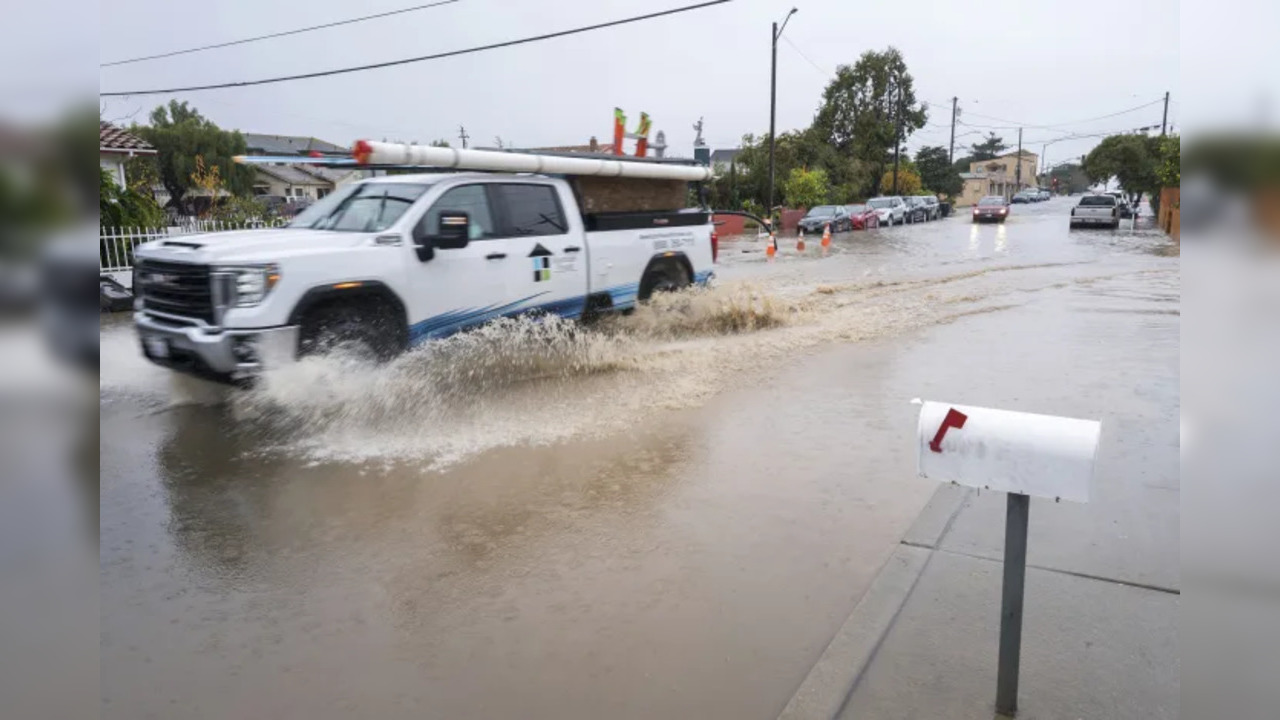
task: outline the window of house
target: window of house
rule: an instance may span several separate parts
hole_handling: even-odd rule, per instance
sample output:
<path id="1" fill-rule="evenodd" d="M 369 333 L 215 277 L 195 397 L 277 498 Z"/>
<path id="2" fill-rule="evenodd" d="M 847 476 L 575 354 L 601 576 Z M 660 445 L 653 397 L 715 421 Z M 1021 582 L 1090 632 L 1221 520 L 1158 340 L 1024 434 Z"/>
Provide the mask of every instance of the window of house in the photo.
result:
<path id="1" fill-rule="evenodd" d="M 514 236 L 557 235 L 567 233 L 568 226 L 552 186 L 532 184 L 500 184 L 493 187 L 505 210 L 505 233 Z"/>

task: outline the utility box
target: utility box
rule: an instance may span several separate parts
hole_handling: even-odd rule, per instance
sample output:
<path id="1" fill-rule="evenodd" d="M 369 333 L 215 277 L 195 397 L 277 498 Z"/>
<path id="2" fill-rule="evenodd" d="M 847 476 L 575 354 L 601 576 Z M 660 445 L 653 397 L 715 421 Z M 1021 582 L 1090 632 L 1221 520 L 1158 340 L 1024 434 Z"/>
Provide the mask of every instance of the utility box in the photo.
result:
<path id="1" fill-rule="evenodd" d="M 936 402 L 924 401 L 919 415 L 917 434 L 918 474 L 923 477 L 970 487 L 1054 499 L 1089 502 L 1101 425 L 1095 421 Z"/>

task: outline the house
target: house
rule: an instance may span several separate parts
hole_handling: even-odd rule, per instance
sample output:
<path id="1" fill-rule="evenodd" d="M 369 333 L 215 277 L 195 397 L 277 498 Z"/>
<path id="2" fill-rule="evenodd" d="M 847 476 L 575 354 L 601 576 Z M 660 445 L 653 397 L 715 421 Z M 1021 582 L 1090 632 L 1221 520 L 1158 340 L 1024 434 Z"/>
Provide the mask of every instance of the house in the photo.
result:
<path id="1" fill-rule="evenodd" d="M 130 158 L 140 155 L 155 155 L 157 151 L 150 144 L 134 135 L 105 121 L 100 121 L 100 167 L 108 171 L 115 182 L 122 190 L 126 188 L 126 180 L 125 165 Z"/>
<path id="2" fill-rule="evenodd" d="M 350 154 L 350 149 L 312 137 L 261 134 L 256 133 L 242 133 L 249 155 L 289 155 L 308 156 L 313 154 L 346 156 Z"/>
<path id="3" fill-rule="evenodd" d="M 734 148 L 730 149 L 720 149 L 712 151 L 710 158 L 712 167 L 723 165 L 726 169 L 732 164 L 741 151 L 741 148 Z"/>
<path id="4" fill-rule="evenodd" d="M 313 201 L 324 197 L 338 187 L 364 177 L 368 172 L 360 169 L 330 168 L 308 164 L 282 163 L 253 165 L 256 175 L 253 189 L 256 196 L 270 196 Z M 351 154 L 347 148 L 312 137 L 262 134 L 258 133 L 242 133 L 249 154 L 256 155 L 309 157 L 329 155 L 346 157 Z"/>
<path id="5" fill-rule="evenodd" d="M 970 162 L 970 171 L 960 174 L 964 184 L 962 191 L 956 199 L 955 206 L 968 206 L 976 204 L 982 197 L 990 195 L 999 195 L 1008 199 L 1021 190 L 1035 186 L 1038 158 L 1037 154 L 1024 150 L 1020 152 L 1009 153 L 992 159 Z M 1021 166 L 1021 176 L 1017 174 Z"/>

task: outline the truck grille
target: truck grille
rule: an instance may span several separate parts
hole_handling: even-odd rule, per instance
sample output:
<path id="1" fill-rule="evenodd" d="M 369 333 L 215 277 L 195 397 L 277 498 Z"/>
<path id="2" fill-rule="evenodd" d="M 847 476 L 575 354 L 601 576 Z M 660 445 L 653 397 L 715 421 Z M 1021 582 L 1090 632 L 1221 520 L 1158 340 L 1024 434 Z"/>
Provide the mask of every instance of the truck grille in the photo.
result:
<path id="1" fill-rule="evenodd" d="M 215 320 L 210 271 L 208 266 L 150 260 L 138 260 L 137 265 L 135 295 L 142 297 L 142 307 L 147 310 L 188 318 L 200 319 L 210 324 L 215 324 Z"/>

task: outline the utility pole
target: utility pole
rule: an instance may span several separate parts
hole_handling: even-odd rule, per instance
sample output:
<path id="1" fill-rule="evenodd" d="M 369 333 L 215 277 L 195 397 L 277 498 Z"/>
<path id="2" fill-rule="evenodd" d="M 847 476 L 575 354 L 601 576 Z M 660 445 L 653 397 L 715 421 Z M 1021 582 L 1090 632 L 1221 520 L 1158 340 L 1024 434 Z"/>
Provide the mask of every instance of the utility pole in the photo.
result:
<path id="1" fill-rule="evenodd" d="M 895 139 L 894 158 L 893 181 L 893 194 L 897 195 L 898 191 L 899 156 L 901 143 L 902 113 L 901 78 L 898 78 L 897 87 L 897 96 L 895 116 Z"/>
<path id="2" fill-rule="evenodd" d="M 771 34 L 771 75 L 770 108 L 768 198 L 766 213 L 771 225 L 770 230 L 774 230 L 772 225 L 775 190 L 776 98 L 776 64 L 778 39 L 790 17 L 798 11 L 793 7 L 785 18 L 780 29 L 777 22 L 772 23 Z"/>
<path id="3" fill-rule="evenodd" d="M 953 106 L 951 122 L 949 157 L 949 163 L 954 163 L 954 151 L 955 129 L 957 114 L 957 106 L 958 98 L 953 96 Z"/>
<path id="4" fill-rule="evenodd" d="M 459 137 L 462 143 L 463 148 L 466 149 L 468 146 L 467 142 L 470 136 L 466 134 L 465 127 L 461 125 L 459 127 Z"/>
<path id="5" fill-rule="evenodd" d="M 1164 107 L 1161 128 L 1161 135 L 1162 137 L 1166 135 L 1167 125 L 1168 111 L 1170 95 L 1169 91 L 1166 91 L 1164 98 Z"/>
<path id="6" fill-rule="evenodd" d="M 1022 128 L 1019 128 L 1018 143 L 1018 149 L 1017 160 L 1015 168 L 1015 181 L 1016 189 L 1020 191 L 1021 189 L 1022 153 Z"/>

